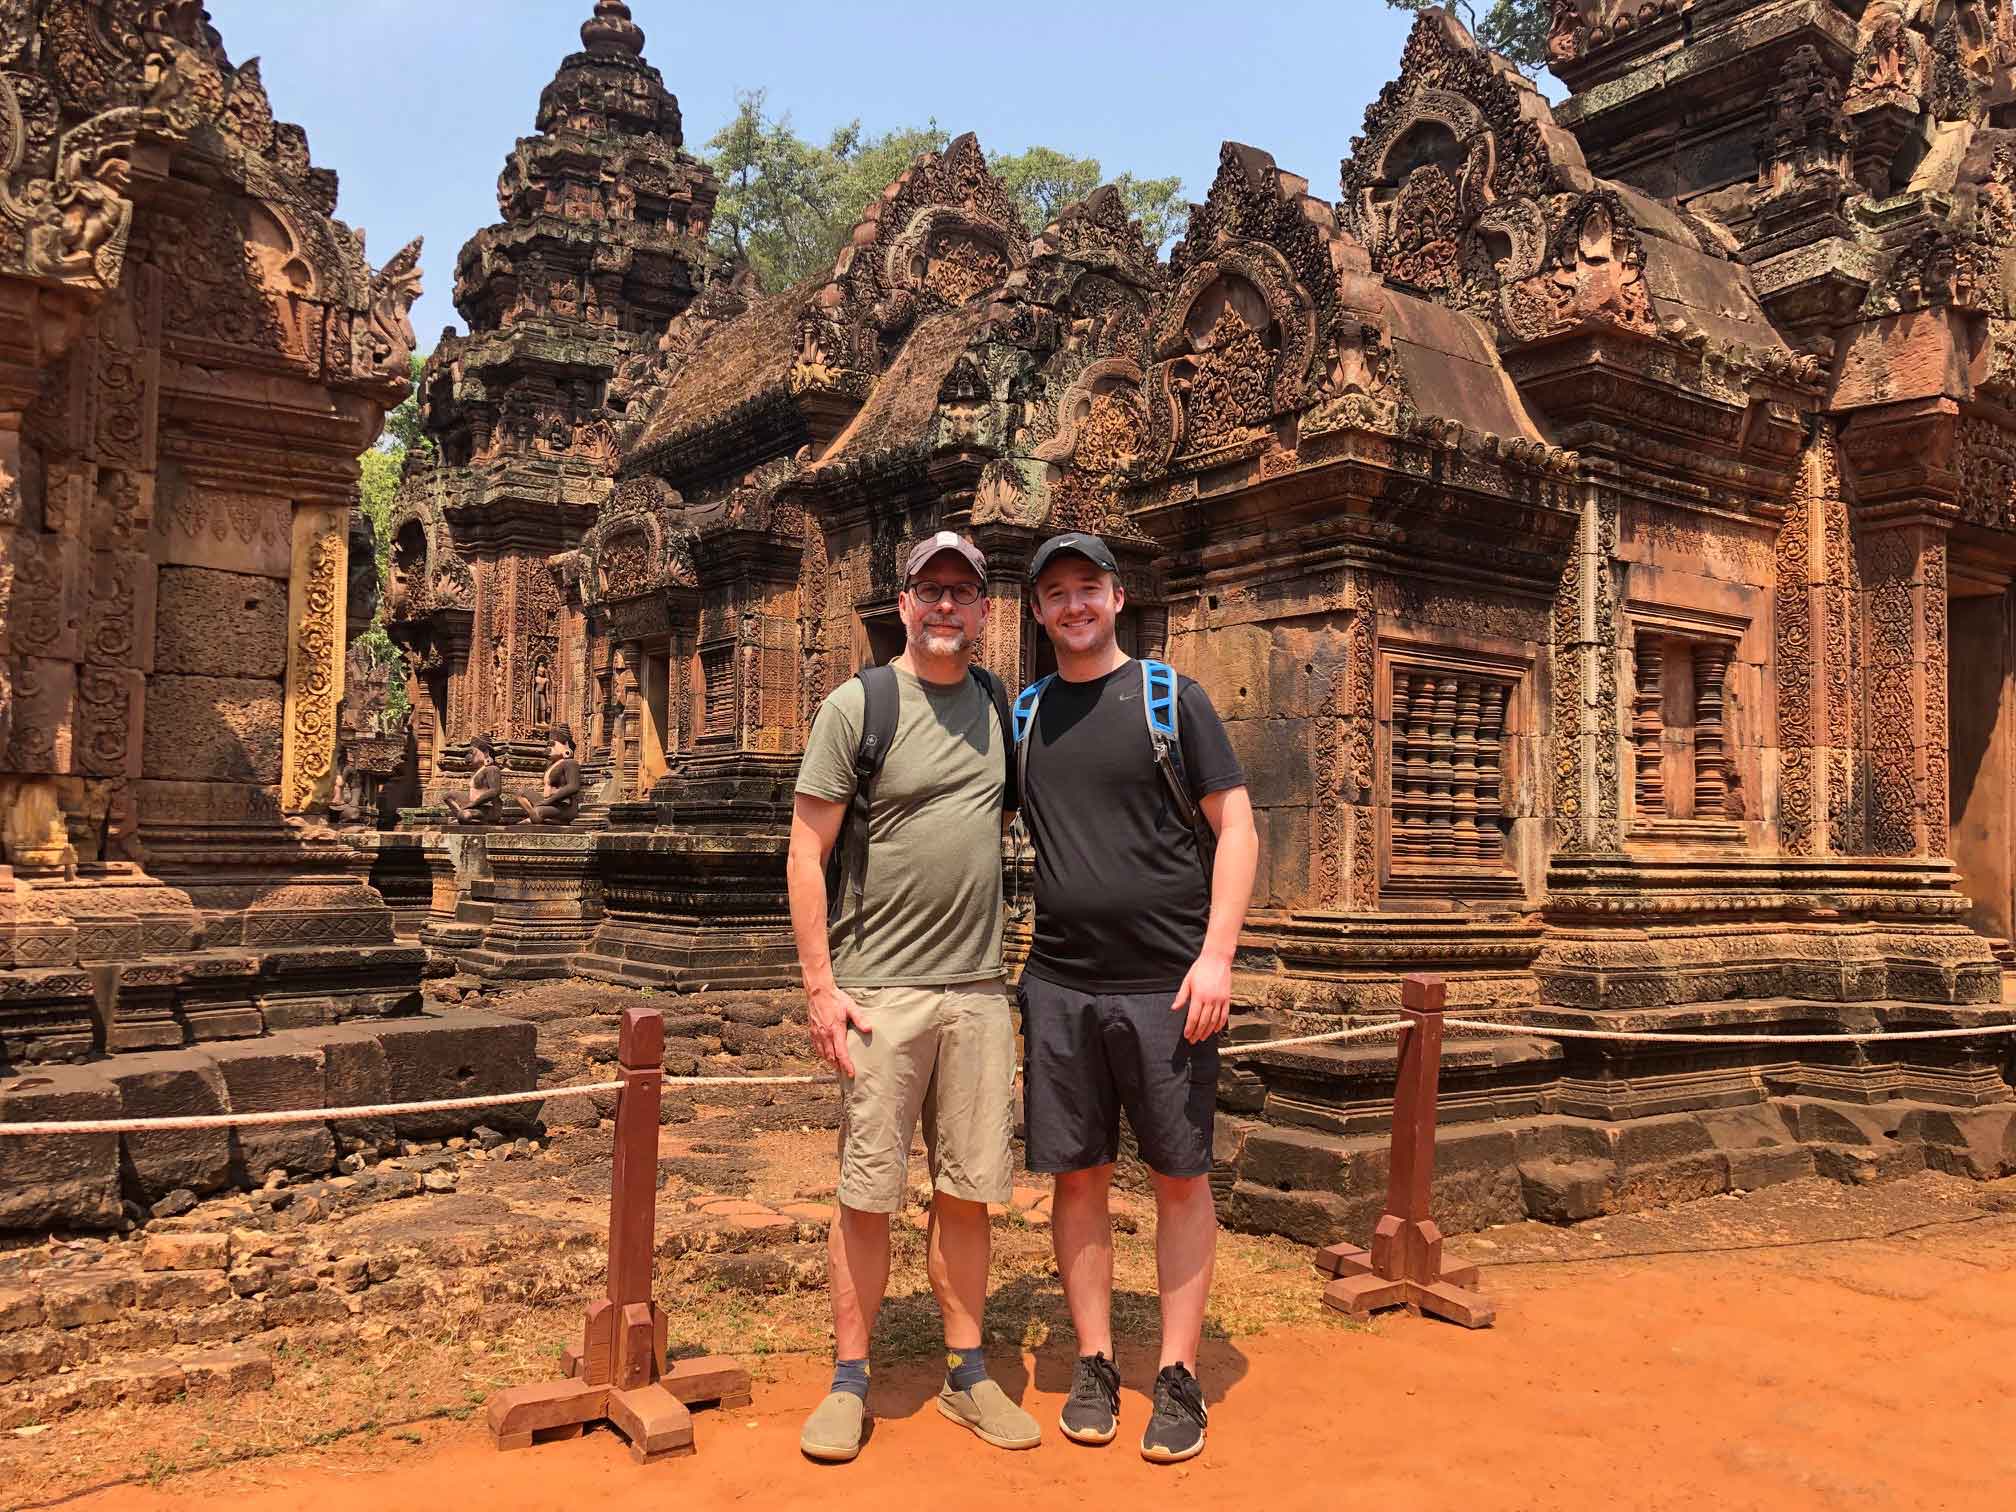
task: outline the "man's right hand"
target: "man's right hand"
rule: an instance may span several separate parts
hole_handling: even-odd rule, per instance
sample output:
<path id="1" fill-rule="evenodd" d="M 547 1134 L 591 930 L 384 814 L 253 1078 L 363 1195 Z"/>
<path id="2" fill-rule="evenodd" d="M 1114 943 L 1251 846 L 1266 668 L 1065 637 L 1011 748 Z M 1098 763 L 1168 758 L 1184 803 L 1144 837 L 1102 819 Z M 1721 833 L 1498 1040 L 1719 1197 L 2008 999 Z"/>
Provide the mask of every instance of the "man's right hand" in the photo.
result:
<path id="1" fill-rule="evenodd" d="M 821 989 L 808 990 L 808 1023 L 813 1047 L 820 1058 L 851 1079 L 855 1074 L 855 1068 L 847 1049 L 847 1031 L 850 1026 L 865 1035 L 871 1032 L 864 1015 L 850 995 L 835 985 Z"/>

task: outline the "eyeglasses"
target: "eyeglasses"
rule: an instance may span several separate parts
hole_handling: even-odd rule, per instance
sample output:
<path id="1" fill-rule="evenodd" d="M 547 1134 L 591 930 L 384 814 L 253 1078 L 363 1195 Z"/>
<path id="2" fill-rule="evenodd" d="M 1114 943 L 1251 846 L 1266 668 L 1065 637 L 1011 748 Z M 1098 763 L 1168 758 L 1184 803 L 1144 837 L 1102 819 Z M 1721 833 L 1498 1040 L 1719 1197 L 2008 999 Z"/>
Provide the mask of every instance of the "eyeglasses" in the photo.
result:
<path id="1" fill-rule="evenodd" d="M 970 606 L 978 600 L 982 590 L 979 584 L 971 582 L 947 584 L 924 581 L 913 581 L 907 589 L 921 604 L 936 605 L 949 597 L 956 605 Z"/>

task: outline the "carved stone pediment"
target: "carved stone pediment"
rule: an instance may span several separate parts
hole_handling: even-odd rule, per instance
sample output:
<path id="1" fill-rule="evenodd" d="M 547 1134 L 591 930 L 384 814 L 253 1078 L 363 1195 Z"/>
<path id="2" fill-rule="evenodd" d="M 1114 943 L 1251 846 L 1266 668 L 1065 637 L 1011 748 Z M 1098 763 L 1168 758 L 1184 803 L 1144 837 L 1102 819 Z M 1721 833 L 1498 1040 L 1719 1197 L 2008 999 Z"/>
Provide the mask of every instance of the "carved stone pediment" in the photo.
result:
<path id="1" fill-rule="evenodd" d="M 793 389 L 829 388 L 861 393 L 919 319 L 938 310 L 955 308 L 1002 287 L 1028 260 L 1029 235 L 1005 187 L 990 172 L 977 139 L 969 132 L 938 153 L 922 154 L 858 221 L 827 282 L 812 295 L 801 318 L 800 355 L 791 379 Z"/>
<path id="2" fill-rule="evenodd" d="M 695 587 L 698 581 L 693 552 L 693 531 L 684 520 L 681 495 L 661 480 L 641 475 L 622 480 L 612 493 L 598 521 L 584 539 L 579 554 L 583 603 L 597 605 L 633 599 L 671 587 Z"/>

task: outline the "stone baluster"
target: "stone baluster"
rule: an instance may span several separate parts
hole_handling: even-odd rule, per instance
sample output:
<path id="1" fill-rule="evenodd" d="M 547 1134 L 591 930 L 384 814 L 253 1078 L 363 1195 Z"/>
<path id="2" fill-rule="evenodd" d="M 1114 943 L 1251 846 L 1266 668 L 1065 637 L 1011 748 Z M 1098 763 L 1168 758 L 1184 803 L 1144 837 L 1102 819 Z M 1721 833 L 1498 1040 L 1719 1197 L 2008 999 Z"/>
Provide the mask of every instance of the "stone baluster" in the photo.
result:
<path id="1" fill-rule="evenodd" d="M 1503 802 L 1503 737 L 1507 689 L 1505 685 L 1494 681 L 1483 683 L 1476 742 L 1478 777 L 1477 781 L 1478 855 L 1482 862 L 1497 864 L 1504 859 Z"/>
<path id="2" fill-rule="evenodd" d="M 1447 860 L 1456 858 L 1457 848 L 1453 819 L 1454 769 L 1453 749 L 1457 699 L 1457 679 L 1445 676 L 1434 681 L 1434 693 L 1429 798 L 1431 809 L 1431 852 L 1439 859 Z"/>
<path id="3" fill-rule="evenodd" d="M 1663 651 L 1659 642 L 1651 637 L 1639 637 L 1635 647 L 1636 681 L 1632 735 L 1635 758 L 1635 795 L 1637 814 L 1642 819 L 1666 814 L 1661 743 L 1664 729 L 1662 678 Z"/>
<path id="4" fill-rule="evenodd" d="M 1698 819 L 1719 819 L 1726 816 L 1727 787 L 1724 684 L 1732 647 L 1723 642 L 1710 641 L 1694 646 L 1695 712 L 1694 816 Z"/>
<path id="5" fill-rule="evenodd" d="M 1475 862 L 1481 853 L 1478 825 L 1478 787 L 1477 732 L 1480 715 L 1482 688 L 1477 680 L 1465 678 L 1457 684 L 1456 715 L 1452 746 L 1452 826 L 1457 860 Z"/>

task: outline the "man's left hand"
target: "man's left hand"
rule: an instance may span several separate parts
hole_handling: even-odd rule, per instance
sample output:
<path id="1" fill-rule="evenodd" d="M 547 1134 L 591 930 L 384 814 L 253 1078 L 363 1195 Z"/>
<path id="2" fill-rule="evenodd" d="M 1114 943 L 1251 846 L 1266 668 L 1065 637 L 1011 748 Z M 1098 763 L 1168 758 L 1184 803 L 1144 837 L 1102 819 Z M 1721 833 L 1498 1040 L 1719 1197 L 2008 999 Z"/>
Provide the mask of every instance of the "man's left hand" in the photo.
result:
<path id="1" fill-rule="evenodd" d="M 1183 1036 L 1190 1043 L 1200 1043 L 1221 1031 L 1229 1020 L 1231 960 L 1200 955 L 1189 970 L 1171 1006 L 1171 1012 L 1188 1012 Z"/>

